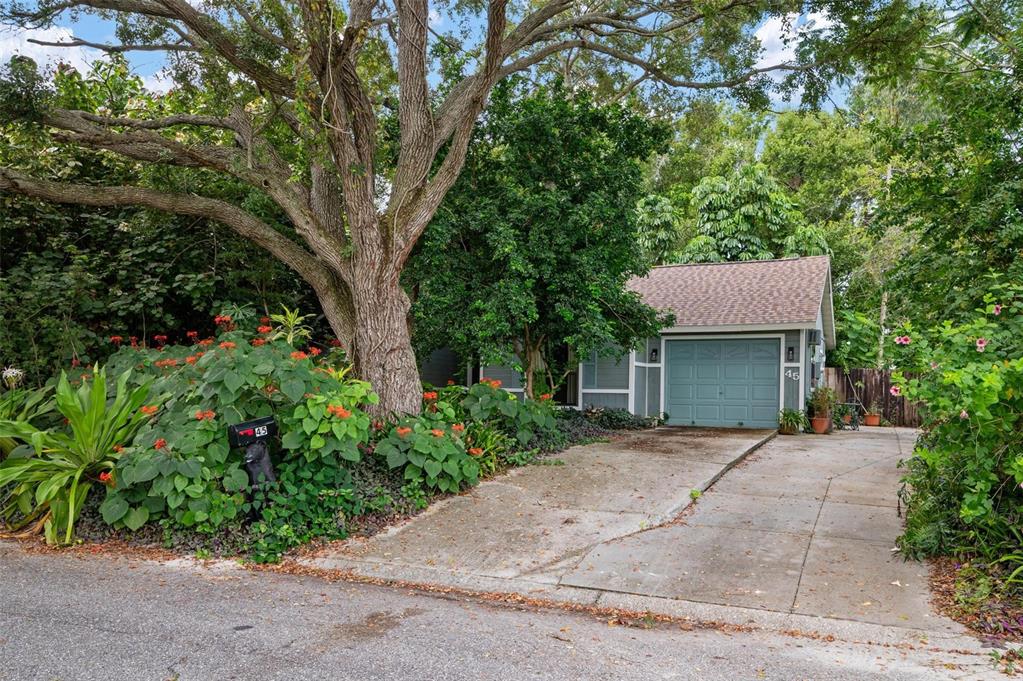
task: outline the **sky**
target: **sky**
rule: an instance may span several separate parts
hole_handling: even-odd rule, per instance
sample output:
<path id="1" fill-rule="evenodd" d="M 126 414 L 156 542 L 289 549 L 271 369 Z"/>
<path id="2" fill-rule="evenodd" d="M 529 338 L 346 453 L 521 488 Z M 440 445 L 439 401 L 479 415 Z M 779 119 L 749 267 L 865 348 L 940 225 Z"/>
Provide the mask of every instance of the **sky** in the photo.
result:
<path id="1" fill-rule="evenodd" d="M 85 47 L 65 48 L 42 46 L 28 42 L 29 37 L 49 41 L 64 41 L 74 36 L 94 42 L 115 42 L 112 22 L 86 15 L 76 22 L 62 21 L 59 26 L 25 31 L 7 26 L 0 27 L 0 63 L 5 63 L 14 55 L 30 56 L 39 64 L 54 64 L 62 60 L 81 70 L 86 70 L 90 62 L 102 56 L 100 51 Z M 757 65 L 762 66 L 778 63 L 795 58 L 793 45 L 785 45 L 785 37 L 791 34 L 781 17 L 773 17 L 764 22 L 755 32 L 763 48 L 763 54 Z M 143 78 L 147 88 L 158 91 L 167 90 L 172 84 L 166 79 L 161 79 L 159 73 L 164 61 L 159 53 L 134 52 L 127 55 L 136 73 Z M 825 15 L 811 14 L 803 16 L 789 15 L 791 25 L 797 27 L 812 25 L 819 28 L 827 28 L 831 23 Z M 436 10 L 431 10 L 429 23 L 436 28 L 443 27 L 444 19 Z M 797 97 L 790 102 L 774 101 L 775 108 L 796 108 L 799 102 Z M 837 99 L 845 99 L 840 92 Z"/>

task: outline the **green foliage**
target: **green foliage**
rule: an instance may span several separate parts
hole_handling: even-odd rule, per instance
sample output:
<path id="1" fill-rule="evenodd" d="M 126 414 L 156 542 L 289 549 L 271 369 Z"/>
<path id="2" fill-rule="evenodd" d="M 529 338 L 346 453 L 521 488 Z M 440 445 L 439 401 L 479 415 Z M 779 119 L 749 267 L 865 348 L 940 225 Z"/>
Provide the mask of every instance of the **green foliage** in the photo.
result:
<path id="1" fill-rule="evenodd" d="M 1023 286 L 1006 284 L 994 287 L 972 319 L 960 324 L 947 323 L 925 330 L 906 324 L 898 337 L 910 340 L 899 344 L 896 354 L 897 365 L 908 373 L 895 384 L 905 398 L 923 404 L 925 418 L 923 432 L 909 461 L 904 494 L 907 504 L 907 524 L 899 545 L 909 554 L 973 553 L 989 562 L 1023 554 L 1023 539 L 1018 531 L 1023 514 L 1023 419 Z"/>
<path id="2" fill-rule="evenodd" d="M 0 391 L 0 422 L 11 421 L 25 422 L 37 426 L 41 425 L 39 419 L 53 411 L 55 404 L 53 400 L 49 399 L 51 391 L 50 387 L 33 390 L 20 387 L 12 381 L 8 383 L 9 387 L 5 390 Z M 16 438 L 0 436 L 0 462 L 19 446 Z"/>
<path id="3" fill-rule="evenodd" d="M 307 286 L 283 265 L 221 224 L 192 217 L 179 217 L 128 207 L 82 207 L 42 203 L 6 193 L 0 204 L 0 328 L 0 365 L 14 365 L 26 371 L 28 384 L 41 384 L 61 369 L 103 360 L 117 348 L 109 337 L 151 339 L 153 334 L 168 335 L 170 342 L 185 342 L 184 331 L 196 330 L 205 335 L 213 329 L 211 318 L 227 302 L 278 310 L 280 303 L 309 305 L 313 297 Z M 27 128 L 0 114 L 0 164 L 53 181 L 82 184 L 139 185 L 215 196 L 260 210 L 265 209 L 256 190 L 246 190 L 221 177 L 190 172 L 184 180 L 161 168 L 120 160 L 111 153 L 86 151 L 57 143 L 45 129 Z M 138 116 L 153 108 L 178 106 L 165 100 L 161 105 L 144 93 L 141 79 L 130 74 L 126 62 L 99 62 L 91 72 L 82 74 L 67 68 L 59 69 L 52 86 L 59 105 L 93 114 L 104 111 L 116 116 Z M 259 214 L 271 223 L 284 224 L 281 215 L 273 210 Z"/>
<path id="4" fill-rule="evenodd" d="M 612 431 L 621 430 L 635 430 L 652 427 L 657 425 L 662 421 L 658 418 L 638 416 L 625 409 L 617 408 L 597 407 L 589 406 L 583 412 L 583 416 L 590 422 L 599 428 Z"/>
<path id="5" fill-rule="evenodd" d="M 48 543 L 70 543 L 73 537 L 75 520 L 93 485 L 109 476 L 119 457 L 119 447 L 132 440 L 149 418 L 141 409 L 150 391 L 149 381 L 129 388 L 129 372 L 121 373 L 117 379 L 114 397 L 109 403 L 106 370 L 97 367 L 82 377 L 81 385 L 74 390 L 65 373 L 61 374 L 54 397 L 57 409 L 66 420 L 68 430 L 41 430 L 27 421 L 0 421 L 0 437 L 15 438 L 29 445 L 32 451 L 23 456 L 12 456 L 0 463 L 0 490 L 4 495 L 0 504 L 0 516 L 6 523 L 19 518 L 21 524 L 26 524 L 46 515 L 45 532 Z"/>
<path id="6" fill-rule="evenodd" d="M 829 251 L 823 233 L 805 226 L 801 215 L 782 190 L 770 177 L 765 167 L 759 164 L 745 164 L 728 177 L 714 176 L 705 178 L 693 189 L 692 206 L 696 216 L 696 236 L 686 246 L 680 255 L 681 262 L 711 262 L 768 259 L 778 256 L 821 254 Z"/>
<path id="7" fill-rule="evenodd" d="M 476 131 L 463 175 L 446 198 L 420 244 L 403 282 L 415 293 L 414 310 L 417 348 L 421 357 L 439 347 L 449 347 L 464 357 L 480 357 L 483 363 L 520 363 L 530 389 L 533 379 L 555 389 L 570 366 L 568 348 L 579 357 L 614 346 L 626 347 L 658 330 L 657 314 L 624 287 L 630 276 L 644 273 L 647 264 L 637 238 L 635 210 L 642 183 L 640 162 L 666 141 L 667 130 L 622 106 L 600 106 L 583 92 L 570 95 L 559 87 L 541 88 L 529 95 L 519 95 L 514 87 L 500 87 L 494 94 L 487 115 Z"/>
<path id="8" fill-rule="evenodd" d="M 473 420 L 481 422 L 495 422 L 501 426 L 507 434 L 516 438 L 521 446 L 528 444 L 538 430 L 552 430 L 556 424 L 552 407 L 549 402 L 527 399 L 520 399 L 506 390 L 501 390 L 496 382 L 483 380 L 479 383 L 471 386 L 461 405 Z"/>
<path id="9" fill-rule="evenodd" d="M 370 418 L 363 409 L 378 400 L 367 383 L 343 378 L 331 370 L 331 355 L 318 367 L 313 354 L 297 350 L 285 340 L 267 340 L 278 333 L 253 334 L 251 330 L 257 323 L 252 313 L 237 307 L 221 317 L 221 334 L 215 339 L 205 339 L 190 345 L 123 349 L 111 357 L 111 363 L 135 367 L 136 376 L 151 376 L 156 390 L 171 395 L 156 419 L 125 451 L 118 464 L 116 488 L 110 490 L 101 510 L 107 523 L 130 527 L 142 513 L 149 519 L 167 517 L 178 525 L 210 532 L 237 518 L 245 506 L 248 482 L 239 453 L 230 452 L 226 426 L 259 417 L 274 415 L 280 427 L 283 465 L 297 468 L 294 476 L 303 477 L 306 472 L 292 462 L 303 460 L 316 475 L 339 475 L 343 462 L 356 463 L 362 458 L 359 446 L 369 441 Z"/>
<path id="10" fill-rule="evenodd" d="M 784 433 L 793 434 L 797 434 L 810 427 L 806 414 L 802 411 L 797 409 L 784 408 L 779 413 L 779 429 Z"/>
<path id="11" fill-rule="evenodd" d="M 276 562 L 287 550 L 316 539 L 326 540 L 346 538 L 348 530 L 348 519 L 362 514 L 366 509 L 366 502 L 352 486 L 350 472 L 334 459 L 323 457 L 312 461 L 290 458 L 285 460 L 277 470 L 278 483 L 258 490 L 251 504 L 259 514 L 258 519 L 252 524 L 248 558 L 257 563 Z"/>
<path id="12" fill-rule="evenodd" d="M 429 417 L 406 418 L 389 429 L 386 436 L 376 443 L 375 452 L 384 457 L 391 469 L 403 468 L 405 480 L 455 494 L 464 485 L 476 485 L 480 475 L 480 465 L 467 453 L 463 437 L 464 425 L 456 424 L 459 430 Z"/>
<path id="13" fill-rule="evenodd" d="M 839 333 L 835 349 L 828 353 L 828 363 L 844 369 L 874 367 L 877 363 L 880 332 L 878 322 L 862 313 L 847 309 L 837 310 L 836 326 Z"/>
<path id="14" fill-rule="evenodd" d="M 836 395 L 834 390 L 825 386 L 819 386 L 812 389 L 808 404 L 813 417 L 827 417 L 831 412 L 836 400 Z"/>

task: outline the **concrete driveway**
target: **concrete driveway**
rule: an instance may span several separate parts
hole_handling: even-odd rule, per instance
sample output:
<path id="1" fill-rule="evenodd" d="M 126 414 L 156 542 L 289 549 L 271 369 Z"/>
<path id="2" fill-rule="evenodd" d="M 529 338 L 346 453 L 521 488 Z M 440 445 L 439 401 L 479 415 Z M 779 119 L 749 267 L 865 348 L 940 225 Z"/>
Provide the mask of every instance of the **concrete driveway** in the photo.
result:
<path id="1" fill-rule="evenodd" d="M 342 568 L 363 576 L 454 586 L 481 591 L 515 592 L 541 597 L 739 623 L 758 623 L 781 628 L 812 628 L 886 640 L 930 634 L 957 637 L 965 629 L 930 609 L 927 565 L 904 560 L 893 548 L 902 524 L 898 506 L 899 460 L 910 454 L 915 433 L 908 429 L 878 428 L 820 436 L 774 437 L 766 431 L 663 428 L 623 437 L 620 441 L 573 448 L 562 455 L 563 466 L 529 466 L 483 484 L 469 493 L 444 501 L 417 518 L 369 539 L 344 542 L 307 561 L 319 568 Z"/>
<path id="2" fill-rule="evenodd" d="M 795 613 L 938 631 L 959 631 L 959 626 L 933 613 L 929 607 L 928 570 L 925 564 L 905 560 L 893 548 L 902 525 L 897 496 L 900 474 L 896 463 L 912 447 L 913 431 L 879 428 L 820 436 L 778 437 L 718 481 L 680 521 L 595 547 L 559 582 L 564 585 L 787 613 Z"/>
<path id="3" fill-rule="evenodd" d="M 677 516 L 691 501 L 691 490 L 706 490 L 728 468 L 773 435 L 773 431 L 661 428 L 628 435 L 611 443 L 599 443 L 571 448 L 553 461 L 514 470 L 461 495 L 440 502 L 412 520 L 366 540 L 349 540 L 322 554 L 315 563 L 321 567 L 342 567 L 376 575 L 480 585 L 480 578 L 519 579 L 533 583 L 554 584 L 590 550 L 604 542 L 654 527 Z"/>

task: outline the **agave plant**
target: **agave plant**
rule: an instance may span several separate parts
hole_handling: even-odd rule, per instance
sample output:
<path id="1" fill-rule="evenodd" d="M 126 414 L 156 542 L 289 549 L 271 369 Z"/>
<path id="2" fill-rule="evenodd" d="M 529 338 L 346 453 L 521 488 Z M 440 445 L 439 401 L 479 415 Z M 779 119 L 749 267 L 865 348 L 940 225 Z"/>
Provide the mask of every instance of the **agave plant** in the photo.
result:
<path id="1" fill-rule="evenodd" d="M 141 411 L 149 392 L 149 382 L 133 389 L 128 388 L 130 370 L 118 376 L 114 398 L 108 401 L 106 371 L 96 366 L 77 389 L 73 388 L 63 371 L 56 388 L 55 401 L 57 409 L 66 419 L 68 431 L 41 430 L 26 420 L 0 420 L 0 436 L 19 440 L 29 445 L 31 452 L 26 455 L 12 455 L 0 463 L 0 487 L 6 494 L 0 501 L 0 517 L 16 529 L 31 525 L 35 528 L 42 526 L 48 543 L 71 543 L 75 522 L 92 486 L 103 477 L 109 476 L 119 456 L 118 449 L 129 444 L 150 416 Z"/>

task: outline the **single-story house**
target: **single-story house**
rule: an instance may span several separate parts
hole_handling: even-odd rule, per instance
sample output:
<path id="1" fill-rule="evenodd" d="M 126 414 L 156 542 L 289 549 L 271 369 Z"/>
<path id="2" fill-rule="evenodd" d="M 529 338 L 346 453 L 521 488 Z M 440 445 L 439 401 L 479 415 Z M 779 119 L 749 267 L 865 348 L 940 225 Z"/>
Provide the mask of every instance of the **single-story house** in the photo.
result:
<path id="1" fill-rule="evenodd" d="M 674 315 L 675 323 L 642 346 L 616 357 L 584 357 L 558 397 L 562 403 L 583 407 L 597 406 L 623 408 L 642 416 L 668 415 L 668 424 L 727 427 L 776 427 L 781 407 L 803 410 L 811 389 L 821 383 L 826 350 L 836 347 L 829 257 L 820 256 L 772 260 L 659 266 L 627 284 L 654 308 Z M 492 366 L 470 369 L 469 382 L 482 375 L 502 380 L 504 388 L 521 391 L 521 376 L 510 367 Z M 449 372 L 457 357 L 436 353 L 424 367 L 424 379 L 430 381 L 433 373 Z"/>

